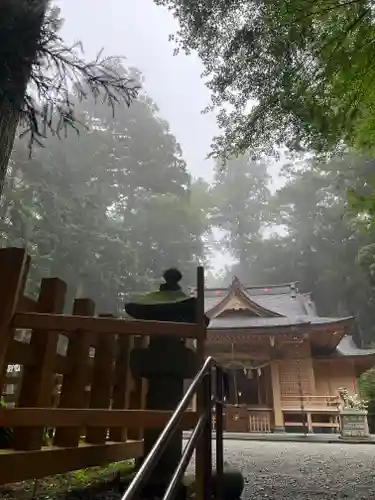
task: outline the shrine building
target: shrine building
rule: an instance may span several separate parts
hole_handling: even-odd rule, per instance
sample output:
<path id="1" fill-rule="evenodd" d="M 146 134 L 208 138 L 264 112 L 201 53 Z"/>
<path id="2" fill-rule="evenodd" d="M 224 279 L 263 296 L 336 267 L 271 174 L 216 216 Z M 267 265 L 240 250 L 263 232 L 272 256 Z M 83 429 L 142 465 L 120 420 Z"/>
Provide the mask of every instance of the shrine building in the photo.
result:
<path id="1" fill-rule="evenodd" d="M 225 426 L 227 431 L 268 433 L 273 432 L 339 432 L 339 407 L 338 388 L 346 388 L 353 393 L 357 392 L 357 377 L 375 364 L 375 349 L 358 349 L 354 342 L 353 335 L 355 324 L 353 317 L 337 318 L 320 317 L 309 294 L 298 293 L 296 283 L 258 287 L 246 287 L 236 277 L 229 288 L 205 289 L 205 312 L 210 319 L 207 344 L 207 355 L 212 355 L 228 370 L 230 382 L 230 392 L 225 411 Z"/>

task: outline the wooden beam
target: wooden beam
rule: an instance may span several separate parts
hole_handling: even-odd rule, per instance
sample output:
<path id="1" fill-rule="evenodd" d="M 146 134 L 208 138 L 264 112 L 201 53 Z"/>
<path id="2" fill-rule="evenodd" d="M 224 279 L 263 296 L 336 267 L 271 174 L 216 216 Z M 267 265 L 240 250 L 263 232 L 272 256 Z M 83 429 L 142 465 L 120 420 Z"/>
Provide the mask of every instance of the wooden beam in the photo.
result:
<path id="1" fill-rule="evenodd" d="M 173 412 L 169 411 L 143 410 L 75 409 L 63 408 L 12 408 L 12 409 L 0 409 L 0 427 L 61 427 L 120 427 L 143 428 L 163 428 L 171 417 Z M 195 425 L 197 421 L 197 413 L 193 411 L 187 411 L 184 416 L 182 422 L 183 429 L 189 429 Z"/>
<path id="2" fill-rule="evenodd" d="M 70 332 L 82 330 L 96 333 L 126 335 L 147 335 L 172 336 L 182 338 L 205 338 L 206 334 L 206 328 L 202 324 L 178 323 L 135 320 L 129 320 L 114 318 L 48 314 L 49 313 L 24 313 L 20 312 L 15 314 L 12 324 L 13 328 L 21 328 L 32 329 L 38 331 L 42 330 Z"/>
<path id="3" fill-rule="evenodd" d="M 103 445 L 81 445 L 76 448 L 67 448 L 47 447 L 41 450 L 33 451 L 24 451 L 0 450 L 0 485 L 31 479 L 35 479 L 79 469 L 101 465 L 106 463 L 135 458 L 142 456 L 143 448 L 143 443 L 140 441 L 129 441 L 122 443 L 107 443 Z"/>

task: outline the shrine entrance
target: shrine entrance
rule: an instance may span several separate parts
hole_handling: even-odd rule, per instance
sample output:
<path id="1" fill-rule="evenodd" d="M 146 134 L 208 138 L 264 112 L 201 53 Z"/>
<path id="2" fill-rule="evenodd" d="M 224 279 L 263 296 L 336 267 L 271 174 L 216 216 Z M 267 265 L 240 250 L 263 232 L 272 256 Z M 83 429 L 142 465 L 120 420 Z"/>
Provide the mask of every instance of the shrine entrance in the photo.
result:
<path id="1" fill-rule="evenodd" d="M 225 430 L 229 432 L 271 432 L 271 424 L 273 413 L 272 394 L 270 370 L 268 364 L 264 363 L 256 368 L 249 368 L 232 365 L 228 371 L 230 379 L 230 392 L 226 407 Z"/>
<path id="2" fill-rule="evenodd" d="M 228 404 L 251 407 L 266 406 L 272 405 L 271 386 L 269 368 L 268 366 L 264 366 L 257 368 L 249 368 L 236 366 L 228 369 L 230 380 L 230 393 L 227 402 Z"/>

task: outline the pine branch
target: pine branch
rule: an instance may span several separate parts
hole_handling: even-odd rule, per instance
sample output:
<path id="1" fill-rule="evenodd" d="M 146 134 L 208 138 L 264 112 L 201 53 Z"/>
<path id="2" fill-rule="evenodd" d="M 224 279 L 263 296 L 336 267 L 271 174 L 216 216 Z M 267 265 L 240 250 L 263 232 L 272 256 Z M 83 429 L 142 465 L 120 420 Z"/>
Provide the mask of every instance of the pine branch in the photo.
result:
<path id="1" fill-rule="evenodd" d="M 116 105 L 123 103 L 127 106 L 137 97 L 140 85 L 126 74 L 122 64 L 123 57 L 104 57 L 102 51 L 98 55 L 95 60 L 87 62 L 83 56 L 83 49 L 81 43 L 77 43 L 71 46 L 66 45 L 58 33 L 62 23 L 60 17 L 60 10 L 56 8 L 50 8 L 45 17 L 37 47 L 37 55 L 32 68 L 30 83 L 22 107 L 20 117 L 20 124 L 23 131 L 21 135 L 28 137 L 30 151 L 35 143 L 42 146 L 44 137 L 49 133 L 60 137 L 62 133 L 67 134 L 69 128 L 79 133 L 80 126 L 84 126 L 76 117 L 73 95 L 81 101 L 87 99 L 91 94 L 96 99 L 100 98 L 114 110 Z"/>

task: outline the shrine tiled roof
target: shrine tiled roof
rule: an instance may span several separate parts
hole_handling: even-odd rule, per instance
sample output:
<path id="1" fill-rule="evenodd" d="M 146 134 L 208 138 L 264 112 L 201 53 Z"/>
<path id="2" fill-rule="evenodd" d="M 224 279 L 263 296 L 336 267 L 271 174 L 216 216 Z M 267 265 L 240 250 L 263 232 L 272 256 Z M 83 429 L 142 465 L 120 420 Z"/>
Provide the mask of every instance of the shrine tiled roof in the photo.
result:
<path id="1" fill-rule="evenodd" d="M 324 325 L 349 322 L 353 318 L 321 317 L 317 314 L 315 306 L 309 294 L 298 293 L 296 283 L 257 287 L 244 286 L 238 279 L 234 278 L 232 284 L 228 288 L 210 289 L 205 289 L 205 311 L 211 318 L 209 329 L 229 329 L 262 328 L 283 327 L 303 325 Z M 228 301 L 230 296 L 238 298 L 241 302 L 232 307 Z M 257 311 L 257 307 L 263 310 Z"/>
<path id="2" fill-rule="evenodd" d="M 244 286 L 243 289 L 247 296 L 254 302 L 260 306 L 273 312 L 286 317 L 292 318 L 308 316 L 317 316 L 315 306 L 311 299 L 309 294 L 302 294 L 295 291 L 295 283 L 287 284 L 258 287 L 248 287 Z M 209 289 L 205 291 L 205 309 L 207 313 L 216 306 L 225 298 L 228 293 L 228 289 Z"/>
<path id="3" fill-rule="evenodd" d="M 333 356 L 338 357 L 345 357 L 349 356 L 354 357 L 358 356 L 375 355 L 375 348 L 358 348 L 355 343 L 353 337 L 349 335 L 345 335 L 342 339 L 336 348 L 335 352 L 334 352 Z"/>
<path id="4" fill-rule="evenodd" d="M 212 318 L 208 327 L 210 329 L 234 329 L 257 328 L 264 328 L 285 327 L 292 326 L 332 324 L 342 322 L 351 321 L 353 318 L 328 318 L 316 316 L 298 315 L 300 316 L 294 315 L 286 317 L 274 317 L 270 318 L 247 316 L 239 314 L 238 315 L 222 316 Z"/>
<path id="5" fill-rule="evenodd" d="M 315 328 L 314 345 L 327 350 L 329 357 L 361 357 L 366 360 L 370 356 L 375 356 L 375 349 L 366 349 L 358 348 L 350 334 L 353 326 L 353 317 L 323 317 L 319 316 L 310 295 L 299 293 L 297 289 L 296 283 L 285 284 L 273 286 L 255 287 L 244 286 L 238 279 L 234 278 L 231 286 L 227 288 L 215 289 L 206 289 L 205 294 L 205 311 L 211 319 L 208 328 L 215 336 L 219 330 L 225 331 L 236 330 L 256 330 L 256 334 L 262 333 L 269 334 L 269 329 L 275 328 L 301 327 L 299 326 L 313 327 L 324 326 L 323 330 Z M 306 332 L 306 328 L 296 329 L 295 332 Z M 321 336 L 319 332 L 324 332 L 328 326 L 327 335 Z M 331 335 L 330 331 L 339 332 L 339 335 Z M 334 346 L 334 339 L 337 339 Z"/>

